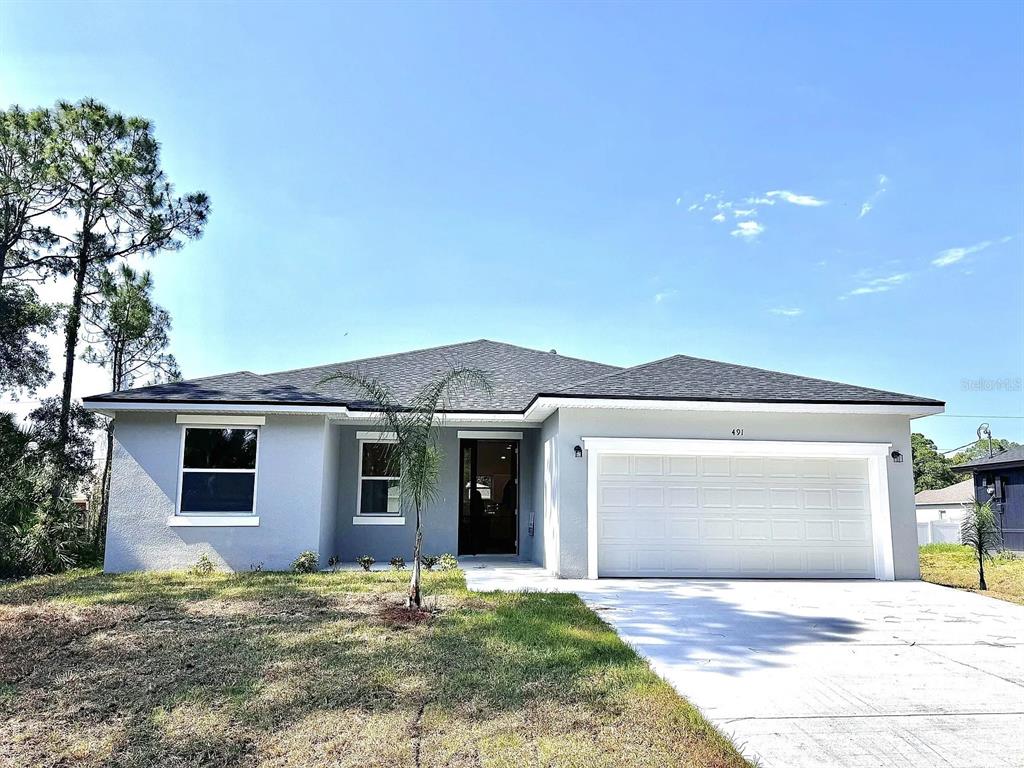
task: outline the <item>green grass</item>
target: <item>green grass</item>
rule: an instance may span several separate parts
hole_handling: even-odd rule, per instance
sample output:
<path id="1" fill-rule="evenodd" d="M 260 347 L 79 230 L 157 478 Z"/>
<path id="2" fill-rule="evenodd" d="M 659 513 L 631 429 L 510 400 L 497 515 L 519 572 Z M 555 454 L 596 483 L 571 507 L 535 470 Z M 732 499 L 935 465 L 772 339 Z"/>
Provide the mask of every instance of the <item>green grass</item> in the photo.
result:
<path id="1" fill-rule="evenodd" d="M 183 574 L 105 576 L 96 572 L 80 572 L 0 586 L 0 766 L 456 766 L 745 766 L 735 748 L 657 676 L 577 596 L 561 594 L 478 594 L 467 592 L 460 572 L 426 574 L 430 620 L 412 623 L 396 611 L 407 576 L 401 573 L 265 574 L 194 576 Z"/>
<path id="2" fill-rule="evenodd" d="M 982 593 L 978 588 L 978 566 L 974 552 L 970 548 L 956 544 L 931 544 L 920 547 L 920 559 L 922 579 L 936 584 L 966 589 L 997 598 L 1024 605 L 1024 558 L 1008 553 L 999 554 L 991 560 L 986 560 L 984 567 L 988 589 Z"/>

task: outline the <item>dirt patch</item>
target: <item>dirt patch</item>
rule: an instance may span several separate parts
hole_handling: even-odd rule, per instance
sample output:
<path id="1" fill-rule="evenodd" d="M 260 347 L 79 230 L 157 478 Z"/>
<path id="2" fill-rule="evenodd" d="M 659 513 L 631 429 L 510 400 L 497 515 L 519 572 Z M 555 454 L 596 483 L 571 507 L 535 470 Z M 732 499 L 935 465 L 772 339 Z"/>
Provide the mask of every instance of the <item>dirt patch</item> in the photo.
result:
<path id="1" fill-rule="evenodd" d="M 419 608 L 411 608 L 404 606 L 390 605 L 392 606 L 385 606 L 380 612 L 380 617 L 385 624 L 389 626 L 410 626 L 422 624 L 431 620 L 435 614 L 430 610 Z"/>

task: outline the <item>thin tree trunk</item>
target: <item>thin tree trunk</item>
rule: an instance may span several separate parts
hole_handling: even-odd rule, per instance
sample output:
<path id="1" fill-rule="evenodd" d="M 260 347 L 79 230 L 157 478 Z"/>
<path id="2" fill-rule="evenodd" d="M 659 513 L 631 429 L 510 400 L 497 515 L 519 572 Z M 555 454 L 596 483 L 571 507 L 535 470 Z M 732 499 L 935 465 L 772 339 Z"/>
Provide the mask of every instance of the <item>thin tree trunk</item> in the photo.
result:
<path id="1" fill-rule="evenodd" d="M 983 591 L 987 591 L 987 584 L 985 578 L 983 562 L 984 560 L 984 555 L 979 546 L 978 552 L 979 574 L 979 589 Z"/>
<path id="2" fill-rule="evenodd" d="M 421 608 L 421 591 L 420 587 L 421 575 L 422 537 L 421 515 L 419 505 L 416 506 L 416 529 L 411 578 L 409 588 L 408 607 L 413 608 Z"/>
<path id="3" fill-rule="evenodd" d="M 105 542 L 105 533 L 107 525 L 110 493 L 112 458 L 114 431 L 114 423 L 112 419 L 106 428 L 106 453 L 102 472 L 100 490 L 101 495 L 95 542 L 98 546 L 103 546 Z"/>
<path id="4" fill-rule="evenodd" d="M 82 241 L 79 251 L 75 273 L 75 286 L 65 328 L 65 353 L 62 396 L 58 435 L 58 443 L 62 450 L 65 448 L 69 434 L 72 386 L 73 382 L 74 368 L 84 292 L 84 286 L 87 274 L 89 261 L 89 230 L 86 224 L 82 230 Z M 90 211 L 86 209 L 84 221 L 88 221 Z"/>

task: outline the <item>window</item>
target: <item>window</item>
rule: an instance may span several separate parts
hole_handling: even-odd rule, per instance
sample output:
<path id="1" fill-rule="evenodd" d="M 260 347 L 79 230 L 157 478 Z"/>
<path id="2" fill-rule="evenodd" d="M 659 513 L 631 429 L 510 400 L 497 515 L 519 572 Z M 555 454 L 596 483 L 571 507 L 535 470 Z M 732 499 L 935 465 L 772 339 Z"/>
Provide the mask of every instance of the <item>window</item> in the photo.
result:
<path id="1" fill-rule="evenodd" d="M 258 429 L 253 427 L 197 427 L 189 426 L 184 428 L 179 512 L 183 514 L 252 514 L 254 510 L 258 440 Z"/>
<path id="2" fill-rule="evenodd" d="M 358 510 L 358 515 L 388 515 L 397 517 L 401 515 L 400 470 L 394 442 L 386 440 L 359 440 L 360 458 L 360 476 Z"/>

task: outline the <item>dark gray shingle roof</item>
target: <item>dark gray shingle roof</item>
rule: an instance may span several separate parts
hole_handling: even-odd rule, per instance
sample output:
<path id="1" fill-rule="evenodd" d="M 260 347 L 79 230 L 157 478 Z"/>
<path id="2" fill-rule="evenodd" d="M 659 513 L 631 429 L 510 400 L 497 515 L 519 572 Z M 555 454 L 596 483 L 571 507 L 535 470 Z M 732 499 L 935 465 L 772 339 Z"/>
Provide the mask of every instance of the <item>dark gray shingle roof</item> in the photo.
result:
<path id="1" fill-rule="evenodd" d="M 490 394 L 466 389 L 452 404 L 452 410 L 522 412 L 539 391 L 556 388 L 572 382 L 619 370 L 613 366 L 487 340 L 470 342 L 262 375 L 243 372 L 148 387 L 86 398 L 86 402 L 135 401 L 176 401 L 345 405 L 351 408 L 373 408 L 358 389 L 342 381 L 319 383 L 332 374 L 344 372 L 383 382 L 391 387 L 400 401 L 405 403 L 428 382 L 454 365 L 479 368 L 488 374 L 493 390 Z"/>
<path id="2" fill-rule="evenodd" d="M 341 381 L 321 382 L 333 373 L 346 372 L 381 381 L 391 387 L 401 402 L 406 403 L 426 383 L 455 364 L 477 368 L 487 372 L 494 388 L 490 395 L 470 389 L 458 396 L 450 407 L 456 411 L 523 412 L 538 395 L 584 397 L 683 400 L 939 405 L 935 400 L 683 356 L 672 357 L 627 369 L 487 340 L 476 341 L 262 375 L 246 371 L 84 398 L 89 403 L 129 401 L 142 402 L 194 402 L 345 405 L 354 409 L 373 407 L 357 389 Z"/>
<path id="3" fill-rule="evenodd" d="M 600 377 L 568 386 L 553 394 L 582 397 L 725 401 L 839 403 L 941 405 L 939 401 L 908 395 L 681 355 L 671 357 L 606 374 Z"/>
<path id="4" fill-rule="evenodd" d="M 986 456 L 954 468 L 957 469 L 968 470 L 1005 465 L 1024 464 L 1024 446 L 1013 447 L 1000 452 L 996 453 L 990 458 Z"/>

